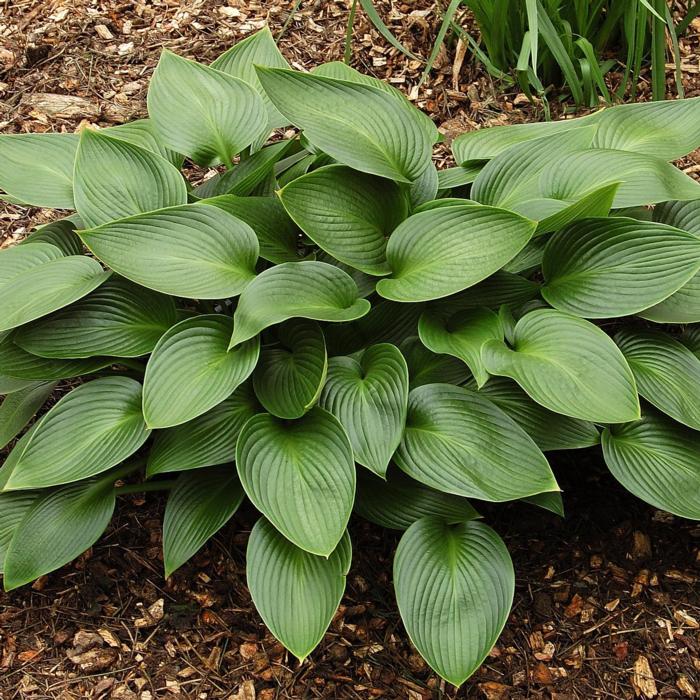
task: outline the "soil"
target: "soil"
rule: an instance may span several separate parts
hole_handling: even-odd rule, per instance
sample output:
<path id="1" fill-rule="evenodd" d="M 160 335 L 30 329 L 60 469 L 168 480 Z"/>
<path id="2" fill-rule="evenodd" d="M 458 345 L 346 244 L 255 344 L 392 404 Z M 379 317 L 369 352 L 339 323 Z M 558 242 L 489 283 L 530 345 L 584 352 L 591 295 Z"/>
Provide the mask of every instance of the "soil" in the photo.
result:
<path id="1" fill-rule="evenodd" d="M 654 510 L 625 492 L 605 470 L 596 450 L 551 456 L 565 494 L 566 520 L 522 503 L 480 508 L 509 544 L 517 574 L 516 602 L 503 635 L 479 672 L 458 691 L 436 678 L 411 646 L 396 611 L 389 571 L 398 536 L 355 519 L 350 523 L 355 557 L 343 603 L 324 641 L 305 663 L 299 665 L 263 627 L 245 587 L 245 544 L 256 514 L 248 506 L 192 560 L 165 582 L 160 547 L 163 497 L 156 495 L 122 497 L 113 523 L 103 538 L 79 560 L 21 590 L 0 596 L 0 699 L 253 700 L 316 698 L 484 698 L 488 700 L 695 697 L 700 693 L 700 526 Z M 205 62 L 267 22 L 293 66 L 302 68 L 343 57 L 347 6 L 346 2 L 273 3 L 163 0 L 5 0 L 0 6 L 0 131 L 73 131 L 85 122 L 104 126 L 144 116 L 147 84 L 162 46 Z M 434 74 L 418 89 L 422 65 L 386 45 L 359 10 L 354 24 L 352 64 L 405 90 L 418 106 L 430 113 L 447 137 L 477 126 L 542 119 L 542 107 L 495 82 L 453 43 L 442 47 Z M 435 36 L 439 7 L 426 0 L 376 4 L 393 31 L 416 54 L 426 56 Z M 0 247 L 11 244 L 56 213 L 6 206 L 0 210 Z M 687 96 L 700 95 L 698 21 L 681 46 Z M 682 163 L 691 175 L 700 171 L 697 151 Z M 552 101 L 555 114 L 567 109 L 566 102 Z M 468 12 L 459 21 L 474 32 Z M 640 87 L 642 99 L 649 93 L 644 79 Z M 446 150 L 437 156 L 441 165 L 447 161 Z"/>

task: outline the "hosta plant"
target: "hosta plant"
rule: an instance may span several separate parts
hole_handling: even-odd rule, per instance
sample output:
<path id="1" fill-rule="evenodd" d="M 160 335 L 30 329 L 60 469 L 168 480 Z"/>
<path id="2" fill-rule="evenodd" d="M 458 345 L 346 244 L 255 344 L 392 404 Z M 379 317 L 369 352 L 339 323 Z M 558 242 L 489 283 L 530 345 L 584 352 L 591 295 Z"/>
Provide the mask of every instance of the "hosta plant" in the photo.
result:
<path id="1" fill-rule="evenodd" d="M 319 644 L 339 604 L 352 557 L 347 526 L 352 514 L 402 533 L 392 575 L 399 609 L 409 637 L 430 665 L 446 680 L 459 685 L 479 666 L 502 631 L 513 598 L 515 574 L 500 536 L 479 518 L 479 503 L 521 500 L 562 513 L 561 497 L 546 452 L 587 448 L 600 450 L 614 477 L 643 500 L 683 517 L 700 519 L 700 185 L 670 163 L 700 146 L 700 100 L 619 106 L 577 120 L 489 129 L 463 135 L 454 142 L 456 166 L 438 173 L 430 159 L 439 131 L 397 91 L 342 64 L 328 63 L 307 74 L 290 69 L 265 30 L 234 46 L 209 66 L 164 52 L 149 88 L 147 121 L 78 133 L 16 134 L 0 136 L 0 186 L 14 203 L 72 211 L 0 253 L 0 393 L 0 446 L 12 445 L 0 471 L 0 554 L 6 590 L 15 588 L 63 565 L 91 546 L 106 529 L 120 493 L 168 489 L 163 528 L 165 575 L 173 573 L 231 518 L 246 497 L 260 515 L 248 542 L 248 583 L 253 601 L 270 631 L 301 660 Z M 269 138 L 276 128 L 292 126 L 293 139 Z M 195 180 L 192 164 L 210 168 L 210 178 Z"/>

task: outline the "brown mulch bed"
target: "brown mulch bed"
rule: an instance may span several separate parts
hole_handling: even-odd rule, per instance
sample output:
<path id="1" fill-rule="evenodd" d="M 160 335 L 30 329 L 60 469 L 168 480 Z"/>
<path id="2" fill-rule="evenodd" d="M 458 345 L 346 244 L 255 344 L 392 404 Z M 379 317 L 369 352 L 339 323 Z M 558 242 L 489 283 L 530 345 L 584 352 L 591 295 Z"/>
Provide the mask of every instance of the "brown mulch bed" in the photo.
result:
<path id="1" fill-rule="evenodd" d="M 395 609 L 390 573 L 397 535 L 356 520 L 351 526 L 355 556 L 343 604 L 324 642 L 301 666 L 264 629 L 245 588 L 245 544 L 255 514 L 245 507 L 216 539 L 168 581 L 163 581 L 160 542 L 163 499 L 158 496 L 124 498 L 109 532 L 80 560 L 20 591 L 0 595 L 0 700 L 96 698 L 139 700 L 318 698 L 484 698 L 488 700 L 685 697 L 700 695 L 700 526 L 654 511 L 624 492 L 602 468 L 594 452 L 554 456 L 554 467 L 566 492 L 567 520 L 526 505 L 484 506 L 488 520 L 504 535 L 514 558 L 518 578 L 516 600 L 507 628 L 482 669 L 458 693 L 433 675 L 409 644 Z M 343 57 L 347 2 L 264 3 L 204 0 L 6 0 L 0 3 L 0 132 L 74 130 L 86 122 L 104 126 L 144 116 L 147 82 L 163 46 L 205 62 L 267 22 L 287 57 L 297 69 Z M 352 64 L 405 90 L 449 135 L 479 125 L 541 119 L 542 112 L 513 90 L 502 90 L 467 56 L 459 63 L 453 45 L 442 50 L 433 76 L 417 91 L 422 67 L 386 45 L 358 11 L 354 33 Z M 431 0 L 377 3 L 382 15 L 409 48 L 425 57 L 434 37 L 437 11 Z M 6 206 L 0 210 L 0 246 L 10 244 L 52 213 Z M 688 96 L 700 94 L 697 28 L 682 45 Z M 685 165 L 696 173 L 700 159 L 696 153 Z"/>

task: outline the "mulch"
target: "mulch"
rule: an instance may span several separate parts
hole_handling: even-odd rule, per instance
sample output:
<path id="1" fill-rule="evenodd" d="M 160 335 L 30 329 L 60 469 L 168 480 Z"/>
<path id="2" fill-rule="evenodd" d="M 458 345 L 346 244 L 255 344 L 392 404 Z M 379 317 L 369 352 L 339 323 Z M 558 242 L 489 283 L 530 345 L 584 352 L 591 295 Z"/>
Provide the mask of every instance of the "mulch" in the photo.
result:
<path id="1" fill-rule="evenodd" d="M 165 582 L 160 547 L 163 498 L 157 495 L 122 497 L 113 523 L 103 538 L 77 561 L 19 591 L 0 595 L 0 698 L 67 700 L 77 698 L 140 700 L 270 700 L 278 698 L 400 698 L 409 700 L 480 698 L 488 700 L 695 697 L 700 693 L 700 526 L 654 510 L 623 491 L 601 465 L 599 453 L 592 451 L 553 455 L 553 465 L 565 492 L 566 520 L 524 504 L 486 505 L 480 510 L 507 541 L 517 572 L 516 602 L 503 635 L 479 672 L 458 692 L 435 676 L 411 647 L 396 611 L 390 573 L 397 536 L 358 520 L 351 521 L 354 557 L 346 594 L 324 642 L 303 665 L 296 662 L 264 628 L 245 586 L 245 544 L 256 515 L 247 507 L 191 561 Z M 4 132 L 74 130 L 86 122 L 105 126 L 144 116 L 148 80 L 163 46 L 205 63 L 267 21 L 293 67 L 304 68 L 343 57 L 347 2 L 264 3 L 204 0 L 6 0 L 0 4 L 0 130 Z M 353 66 L 396 84 L 433 117 L 447 138 L 468 128 L 543 118 L 541 106 L 531 104 L 514 89 L 503 89 L 453 43 L 442 47 L 433 75 L 418 89 L 422 66 L 387 45 L 358 11 L 353 32 Z M 425 57 L 434 38 L 440 8 L 427 0 L 376 4 L 391 28 L 412 51 Z M 55 213 L 6 205 L 0 209 L 0 247 L 11 244 Z M 699 23 L 681 44 L 687 95 L 700 95 Z M 683 163 L 692 175 L 700 171 L 698 152 Z M 437 155 L 441 165 L 449 161 L 446 148 Z M 471 21 L 467 12 L 459 19 L 468 30 Z M 555 114 L 567 106 L 554 100 Z"/>

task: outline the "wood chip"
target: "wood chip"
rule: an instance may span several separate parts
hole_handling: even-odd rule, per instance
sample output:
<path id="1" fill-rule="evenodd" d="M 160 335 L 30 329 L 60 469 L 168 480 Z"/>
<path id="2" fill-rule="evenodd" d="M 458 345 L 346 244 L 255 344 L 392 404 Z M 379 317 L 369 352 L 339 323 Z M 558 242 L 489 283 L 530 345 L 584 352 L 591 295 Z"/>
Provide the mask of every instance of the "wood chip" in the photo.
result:
<path id="1" fill-rule="evenodd" d="M 81 97 L 76 96 L 48 93 L 34 93 L 24 98 L 23 104 L 32 108 L 32 113 L 41 114 L 52 117 L 71 119 L 72 118 L 87 118 L 96 119 L 100 113 L 100 108 L 95 104 Z"/>
<path id="2" fill-rule="evenodd" d="M 635 662 L 631 679 L 633 687 L 637 696 L 649 699 L 655 698 L 658 694 L 658 689 L 648 660 L 645 656 L 640 655 Z"/>

